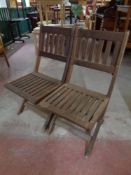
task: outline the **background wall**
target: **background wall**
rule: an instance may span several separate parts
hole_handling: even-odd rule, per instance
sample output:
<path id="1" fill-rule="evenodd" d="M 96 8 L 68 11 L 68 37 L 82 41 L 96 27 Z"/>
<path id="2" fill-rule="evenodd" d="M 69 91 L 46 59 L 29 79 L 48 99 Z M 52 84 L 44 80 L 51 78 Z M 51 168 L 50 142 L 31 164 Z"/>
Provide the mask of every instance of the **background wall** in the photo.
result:
<path id="1" fill-rule="evenodd" d="M 7 7 L 6 2 L 6 0 L 0 0 L 0 7 Z"/>

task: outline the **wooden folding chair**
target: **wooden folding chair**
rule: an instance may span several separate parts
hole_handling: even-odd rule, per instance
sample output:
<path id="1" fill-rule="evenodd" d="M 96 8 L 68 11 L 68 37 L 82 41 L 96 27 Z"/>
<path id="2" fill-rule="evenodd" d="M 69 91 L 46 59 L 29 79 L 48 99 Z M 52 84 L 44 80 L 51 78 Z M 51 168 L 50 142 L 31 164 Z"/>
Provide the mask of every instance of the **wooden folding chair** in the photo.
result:
<path id="1" fill-rule="evenodd" d="M 66 78 L 66 74 L 67 68 L 69 65 L 70 56 L 72 45 L 72 40 L 74 32 L 72 31 L 75 30 L 71 28 L 53 27 L 45 26 L 41 26 L 40 35 L 38 55 L 36 61 L 35 67 L 35 71 L 16 80 L 5 85 L 5 87 L 12 91 L 18 95 L 24 98 L 24 100 L 18 113 L 19 114 L 24 110 L 25 104 L 28 101 L 34 104 L 38 103 L 43 98 L 56 89 L 62 85 Z M 64 73 L 63 74 L 62 81 L 53 78 L 46 75 L 44 75 L 38 72 L 39 67 L 41 58 L 42 56 L 50 58 L 54 60 L 56 60 L 66 62 L 65 67 Z"/>
<path id="2" fill-rule="evenodd" d="M 0 55 L 4 56 L 5 61 L 8 67 L 10 67 L 10 65 L 7 57 L 5 51 L 2 40 L 1 35 L 0 33 Z"/>
<path id="3" fill-rule="evenodd" d="M 69 68 L 67 74 L 66 81 L 70 80 L 70 78 L 72 71 L 72 65 L 76 64 L 76 65 L 93 69 L 108 73 L 112 76 L 108 92 L 106 95 L 101 93 L 86 89 L 76 85 L 67 83 L 62 85 L 56 90 L 47 96 L 38 104 L 34 107 L 39 111 L 46 111 L 50 112 L 55 115 L 49 119 L 46 124 L 46 128 L 48 125 L 48 132 L 52 131 L 55 123 L 63 127 L 67 128 L 74 133 L 86 140 L 87 144 L 85 152 L 85 156 L 89 155 L 92 150 L 98 133 L 101 125 L 103 122 L 103 118 L 107 108 L 112 92 L 118 71 L 123 57 L 129 34 L 128 32 L 124 33 L 113 32 L 105 31 L 91 31 L 83 29 L 78 29 L 75 36 L 73 52 Z"/>

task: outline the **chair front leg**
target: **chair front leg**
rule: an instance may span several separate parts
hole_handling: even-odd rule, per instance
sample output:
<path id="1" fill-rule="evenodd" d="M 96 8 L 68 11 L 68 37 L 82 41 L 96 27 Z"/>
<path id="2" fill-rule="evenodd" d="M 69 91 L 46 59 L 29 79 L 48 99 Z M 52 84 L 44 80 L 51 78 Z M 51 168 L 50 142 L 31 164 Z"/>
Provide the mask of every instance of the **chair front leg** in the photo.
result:
<path id="1" fill-rule="evenodd" d="M 52 112 L 48 117 L 43 126 L 43 130 L 46 131 L 47 131 L 50 125 L 52 119 L 54 115 Z"/>
<path id="2" fill-rule="evenodd" d="M 35 66 L 34 71 L 37 72 L 38 72 L 40 64 L 41 59 L 40 56 L 37 56 Z M 38 52 L 38 51 L 37 50 L 37 52 Z"/>
<path id="3" fill-rule="evenodd" d="M 27 101 L 28 100 L 23 99 L 23 101 L 20 107 L 20 108 L 17 113 L 18 115 L 22 113 L 24 111 L 25 105 Z"/>
<path id="4" fill-rule="evenodd" d="M 102 120 L 98 121 L 94 132 L 90 139 L 91 140 L 87 143 L 89 144 L 85 143 L 87 144 L 85 151 L 85 157 L 89 156 L 92 152 L 96 139 L 101 126 L 103 122 L 103 118 Z"/>
<path id="5" fill-rule="evenodd" d="M 44 128 L 44 132 L 45 131 L 49 134 L 51 134 L 55 126 L 55 121 L 57 117 L 56 118 L 55 114 L 51 113 L 45 123 L 43 127 Z"/>
<path id="6" fill-rule="evenodd" d="M 50 122 L 47 132 L 49 133 L 47 134 L 51 134 L 53 132 L 55 125 L 56 118 L 57 118 L 55 114 Z"/>

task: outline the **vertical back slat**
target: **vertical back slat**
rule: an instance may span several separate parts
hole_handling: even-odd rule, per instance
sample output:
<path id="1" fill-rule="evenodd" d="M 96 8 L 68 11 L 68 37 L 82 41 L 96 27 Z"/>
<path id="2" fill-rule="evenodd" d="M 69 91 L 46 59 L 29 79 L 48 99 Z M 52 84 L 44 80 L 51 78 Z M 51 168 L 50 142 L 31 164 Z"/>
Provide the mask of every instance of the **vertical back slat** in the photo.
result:
<path id="1" fill-rule="evenodd" d="M 96 43 L 95 39 L 92 39 L 90 45 L 89 55 L 88 60 L 90 62 L 92 62 L 94 52 L 95 46 L 95 41 Z"/>
<path id="2" fill-rule="evenodd" d="M 58 46 L 58 36 L 59 35 L 55 34 L 54 39 L 54 44 L 55 52 L 53 53 L 57 54 Z"/>
<path id="3" fill-rule="evenodd" d="M 61 55 L 62 45 L 61 46 L 62 42 L 62 35 L 60 35 L 62 34 L 58 35 L 58 43 L 57 54 L 60 55 Z"/>
<path id="4" fill-rule="evenodd" d="M 81 42 L 81 57 L 83 61 L 85 59 L 86 49 L 87 43 L 85 38 L 83 38 Z"/>
<path id="5" fill-rule="evenodd" d="M 50 51 L 53 55 L 53 51 L 54 43 L 53 36 L 54 35 L 50 34 Z"/>
<path id="6" fill-rule="evenodd" d="M 79 46 L 78 59 L 80 59 L 81 61 L 82 57 L 82 37 L 79 44 Z"/>
<path id="7" fill-rule="evenodd" d="M 117 43 L 116 41 L 114 48 L 112 56 L 112 60 L 111 65 L 115 65 L 117 60 L 117 56 L 120 50 L 120 45 L 122 44 L 118 41 Z"/>
<path id="8" fill-rule="evenodd" d="M 79 54 L 80 46 L 81 38 L 78 37 L 77 39 L 77 43 L 75 43 L 76 47 L 75 53 L 75 57 L 79 59 Z"/>
<path id="9" fill-rule="evenodd" d="M 68 53 L 69 51 L 67 46 L 68 46 L 70 41 L 69 40 L 69 36 L 65 38 L 65 56 L 69 54 Z"/>
<path id="10" fill-rule="evenodd" d="M 112 45 L 112 41 L 107 41 L 105 51 L 103 55 L 102 63 L 105 64 L 107 64 L 107 62 L 109 58 L 111 51 Z"/>
<path id="11" fill-rule="evenodd" d="M 65 46 L 65 36 L 62 36 L 62 42 L 61 49 L 62 47 L 61 54 L 63 57 L 65 54 L 65 48 L 64 50 Z"/>
<path id="12" fill-rule="evenodd" d="M 87 39 L 86 52 L 85 59 L 87 62 L 90 54 L 91 43 L 93 41 L 89 38 Z"/>
<path id="13" fill-rule="evenodd" d="M 103 48 L 104 44 L 104 40 L 100 40 L 99 42 L 98 40 L 98 47 L 96 56 L 95 61 L 97 63 L 101 63 L 102 55 Z"/>
<path id="14" fill-rule="evenodd" d="M 99 45 L 99 41 L 95 40 L 94 48 L 92 58 L 92 63 L 96 63 L 96 59 L 98 52 Z"/>
<path id="15" fill-rule="evenodd" d="M 47 34 L 45 33 L 44 32 L 42 36 L 43 38 L 43 44 L 42 42 L 43 46 L 43 49 L 45 52 L 46 48 L 46 40 Z"/>
<path id="16" fill-rule="evenodd" d="M 46 41 L 45 48 L 45 52 L 48 52 L 49 50 L 49 45 L 50 35 L 51 34 L 47 33 L 45 41 Z"/>

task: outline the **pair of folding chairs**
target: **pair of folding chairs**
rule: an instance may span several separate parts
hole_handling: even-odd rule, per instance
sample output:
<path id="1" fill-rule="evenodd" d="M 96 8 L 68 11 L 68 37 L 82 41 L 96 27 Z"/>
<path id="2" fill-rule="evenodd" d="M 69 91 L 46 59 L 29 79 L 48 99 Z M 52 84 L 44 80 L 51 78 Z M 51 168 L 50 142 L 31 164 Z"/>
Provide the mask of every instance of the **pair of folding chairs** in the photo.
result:
<path id="1" fill-rule="evenodd" d="M 52 132 L 54 128 L 55 124 L 60 125 L 65 128 L 69 128 L 72 133 L 76 134 L 86 141 L 85 157 L 91 153 L 101 125 L 103 122 L 104 115 L 106 111 L 112 92 L 116 78 L 124 53 L 128 37 L 130 32 L 121 33 L 117 32 L 101 31 L 93 31 L 85 29 L 79 28 L 67 28 L 57 27 L 41 26 L 39 39 L 39 48 L 38 55 L 36 61 L 35 67 L 35 71 L 14 81 L 7 84 L 6 83 L 6 87 L 18 95 L 24 98 L 23 104 L 21 106 L 19 113 L 23 111 L 26 103 L 34 110 L 43 115 L 46 111 L 49 115 L 44 125 L 45 131 Z M 70 80 L 72 73 L 74 65 L 94 69 L 108 73 L 112 76 L 112 77 L 107 95 L 87 89 L 70 83 Z M 61 81 L 48 76 L 38 72 L 41 59 L 42 56 L 50 58 L 56 60 L 65 62 L 65 67 L 62 79 Z"/>

